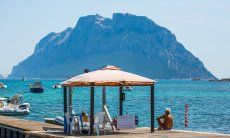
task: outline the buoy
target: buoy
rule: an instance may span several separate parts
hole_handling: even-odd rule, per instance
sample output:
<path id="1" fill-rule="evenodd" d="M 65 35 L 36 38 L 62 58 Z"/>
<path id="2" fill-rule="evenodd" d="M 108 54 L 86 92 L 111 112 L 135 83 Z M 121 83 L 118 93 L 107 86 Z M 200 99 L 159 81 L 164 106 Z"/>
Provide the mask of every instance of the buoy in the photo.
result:
<path id="1" fill-rule="evenodd" d="M 185 127 L 188 127 L 188 115 L 189 107 L 187 103 L 185 106 Z"/>

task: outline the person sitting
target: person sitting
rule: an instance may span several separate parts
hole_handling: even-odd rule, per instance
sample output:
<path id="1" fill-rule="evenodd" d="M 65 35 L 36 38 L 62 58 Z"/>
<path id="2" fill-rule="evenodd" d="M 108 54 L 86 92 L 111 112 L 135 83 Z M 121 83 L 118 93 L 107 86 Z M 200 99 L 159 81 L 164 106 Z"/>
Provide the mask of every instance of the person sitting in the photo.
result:
<path id="1" fill-rule="evenodd" d="M 161 129 L 166 130 L 171 130 L 173 126 L 173 116 L 170 114 L 171 112 L 170 108 L 166 108 L 165 113 L 165 114 L 157 118 L 157 119 L 159 126 L 158 130 L 163 130 Z"/>
<path id="2" fill-rule="evenodd" d="M 86 114 L 83 110 L 82 112 L 82 121 L 85 122 L 89 122 L 89 118 L 88 114 Z"/>

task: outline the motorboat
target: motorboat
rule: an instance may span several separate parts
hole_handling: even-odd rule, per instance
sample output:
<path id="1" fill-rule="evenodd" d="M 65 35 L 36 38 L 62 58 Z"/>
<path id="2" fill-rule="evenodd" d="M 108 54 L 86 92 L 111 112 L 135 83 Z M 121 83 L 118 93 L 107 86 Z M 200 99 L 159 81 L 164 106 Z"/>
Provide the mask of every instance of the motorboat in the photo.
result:
<path id="1" fill-rule="evenodd" d="M 26 77 L 21 77 L 23 78 L 20 80 L 25 81 L 28 79 Z"/>
<path id="2" fill-rule="evenodd" d="M 56 116 L 55 118 L 44 118 L 45 123 L 53 124 L 57 125 L 64 126 L 64 118 L 60 116 Z"/>
<path id="3" fill-rule="evenodd" d="M 37 80 L 34 84 L 30 84 L 29 87 L 30 87 L 30 91 L 36 93 L 40 93 L 44 92 L 43 85 L 42 87 L 42 82 L 38 81 Z"/>
<path id="4" fill-rule="evenodd" d="M 122 89 L 125 91 L 129 91 L 133 90 L 133 88 L 129 86 L 126 86 Z"/>
<path id="5" fill-rule="evenodd" d="M 51 87 L 55 89 L 60 89 L 61 87 L 61 85 L 60 84 L 56 84 Z"/>
<path id="6" fill-rule="evenodd" d="M 8 86 L 2 83 L 0 83 L 0 89 L 6 89 L 7 87 Z"/>
<path id="7" fill-rule="evenodd" d="M 202 79 L 198 78 L 193 78 L 192 81 L 200 81 Z"/>
<path id="8" fill-rule="evenodd" d="M 12 99 L 8 98 L 4 98 L 0 97 L 0 115 L 11 116 L 21 116 L 28 115 L 30 112 L 29 107 L 30 109 L 30 104 L 28 103 L 23 103 L 23 96 L 18 94 L 14 95 Z"/>

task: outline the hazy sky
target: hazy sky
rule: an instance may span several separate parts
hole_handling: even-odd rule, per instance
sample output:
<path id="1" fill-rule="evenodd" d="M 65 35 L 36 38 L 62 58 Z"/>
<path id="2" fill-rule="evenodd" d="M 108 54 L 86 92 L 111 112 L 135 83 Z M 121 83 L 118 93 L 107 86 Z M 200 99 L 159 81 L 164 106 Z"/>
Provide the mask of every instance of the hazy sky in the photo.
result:
<path id="1" fill-rule="evenodd" d="M 11 72 L 12 67 L 32 54 L 35 46 L 42 37 L 51 32 L 59 32 L 68 27 L 74 27 L 79 17 L 91 14 L 99 14 L 106 17 L 112 17 L 112 13 L 118 12 L 125 13 L 127 12 L 133 14 L 146 16 L 160 25 L 165 27 L 172 31 L 176 36 L 178 41 L 182 43 L 185 47 L 201 60 L 210 71 L 219 78 L 226 77 L 230 77 L 230 0 L 148 0 L 88 0 L 7 0 L 0 0 L 0 74 L 7 75 Z"/>

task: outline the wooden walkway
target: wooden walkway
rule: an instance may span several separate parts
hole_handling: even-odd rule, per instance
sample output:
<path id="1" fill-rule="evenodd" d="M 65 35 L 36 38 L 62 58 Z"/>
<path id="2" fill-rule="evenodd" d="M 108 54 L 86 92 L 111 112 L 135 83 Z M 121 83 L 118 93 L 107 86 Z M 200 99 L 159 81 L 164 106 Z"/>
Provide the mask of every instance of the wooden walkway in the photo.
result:
<path id="1" fill-rule="evenodd" d="M 137 128 L 137 129 L 126 131 L 124 131 L 108 132 L 105 136 L 102 131 L 102 135 L 97 136 L 97 135 L 90 136 L 84 135 L 71 135 L 67 136 L 65 135 L 61 132 L 46 132 L 43 134 L 49 134 L 49 136 L 53 136 L 55 138 L 68 138 L 85 137 L 94 138 L 92 137 L 98 138 L 96 137 L 105 138 L 145 138 L 155 138 L 153 137 L 160 138 L 230 138 L 230 135 L 223 134 L 207 133 L 200 132 L 186 131 L 173 130 L 169 131 L 157 131 L 157 129 L 154 133 L 150 133 L 150 128 Z"/>
<path id="2" fill-rule="evenodd" d="M 175 130 L 169 131 L 155 131 L 154 133 L 150 133 L 150 128 L 138 128 L 133 130 L 123 131 L 106 131 L 107 135 L 104 135 L 96 136 L 96 133 L 94 136 L 82 135 L 64 135 L 63 131 L 63 127 L 55 125 L 40 122 L 34 121 L 29 121 L 27 120 L 10 117 L 0 116 L 0 138 L 31 138 L 29 137 L 38 138 L 61 138 L 88 137 L 95 137 L 114 138 L 112 137 L 121 138 L 137 138 L 141 137 L 146 138 L 150 137 L 165 138 L 179 138 L 183 137 L 192 138 L 217 138 L 230 138 L 230 135 L 209 133 L 205 133 L 188 131 L 179 131 Z M 60 131 L 45 131 L 44 132 L 43 127 L 48 127 L 50 128 L 57 129 Z"/>
<path id="3" fill-rule="evenodd" d="M 28 134 L 38 132 L 44 132 L 43 127 L 47 127 L 59 129 L 63 128 L 60 126 L 44 123 L 35 121 L 31 121 L 22 119 L 14 118 L 12 117 L 0 116 L 0 131 L 1 137 L 19 137 L 15 135 L 20 135 L 20 137 L 27 137 Z"/>

